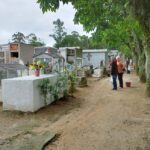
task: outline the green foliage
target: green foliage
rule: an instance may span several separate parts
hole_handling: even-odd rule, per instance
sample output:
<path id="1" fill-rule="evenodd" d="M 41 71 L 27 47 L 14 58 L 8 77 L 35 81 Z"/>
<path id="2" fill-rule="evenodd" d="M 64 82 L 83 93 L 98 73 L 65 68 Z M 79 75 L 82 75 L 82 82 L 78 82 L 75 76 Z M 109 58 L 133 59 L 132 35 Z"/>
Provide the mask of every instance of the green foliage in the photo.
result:
<path id="1" fill-rule="evenodd" d="M 38 37 L 33 33 L 30 34 L 26 36 L 22 33 L 20 32 L 18 32 L 12 35 L 12 41 L 14 42 L 23 43 L 27 43 L 37 47 L 40 46 L 44 46 L 45 44 L 46 43 L 42 42 L 40 38 L 36 38 Z"/>
<path id="2" fill-rule="evenodd" d="M 44 12 L 49 10 L 54 11 L 59 8 L 60 2 L 66 3 L 71 2 L 76 10 L 74 21 L 76 23 L 81 23 L 84 27 L 87 32 L 93 31 L 93 35 L 92 39 L 94 39 L 95 43 L 101 43 L 101 45 L 106 47 L 110 49 L 117 49 L 126 55 L 130 57 L 133 52 L 136 55 L 136 65 L 139 58 L 138 55 L 140 55 L 143 50 L 143 38 L 145 41 L 144 45 L 148 45 L 146 51 L 150 51 L 149 47 L 150 45 L 150 0 L 38 0 L 38 2 L 43 11 Z M 146 60 L 149 65 L 150 60 Z M 149 76 L 149 71 L 146 76 Z M 149 87 L 149 81 L 147 81 L 148 85 Z M 141 73 L 140 67 L 139 70 Z M 146 68 L 147 70 L 150 68 Z"/>
<path id="3" fill-rule="evenodd" d="M 67 78 L 66 76 L 59 75 L 57 79 L 56 83 L 53 87 L 51 91 L 51 94 L 54 95 L 55 100 L 58 100 L 59 96 L 60 93 L 62 93 L 65 97 L 67 92 L 67 88 L 65 90 L 65 87 L 67 87 Z"/>
<path id="4" fill-rule="evenodd" d="M 77 47 L 81 47 L 82 49 L 87 48 L 91 47 L 90 46 L 90 42 L 88 36 L 82 35 L 81 37 L 78 32 L 74 31 L 70 34 L 65 36 L 62 41 L 61 43 L 61 47 L 73 47 L 71 46 Z"/>
<path id="5" fill-rule="evenodd" d="M 54 34 L 52 34 L 48 35 L 54 39 L 56 43 L 55 42 L 55 47 L 59 48 L 61 45 L 61 43 L 66 34 L 67 33 L 63 31 L 66 29 L 62 26 L 64 26 L 64 22 L 63 22 L 59 19 L 58 19 L 52 23 L 55 25 L 54 32 Z"/>
<path id="6" fill-rule="evenodd" d="M 73 94 L 74 93 L 77 80 L 76 73 L 74 72 L 70 72 L 68 78 L 70 83 L 70 87 L 69 91 L 71 94 L 72 96 Z"/>
<path id="7" fill-rule="evenodd" d="M 76 71 L 71 71 L 67 70 L 67 67 L 65 70 L 66 75 L 68 78 L 69 92 L 72 96 L 76 88 L 77 78 Z"/>
<path id="8" fill-rule="evenodd" d="M 53 0 L 48 0 L 50 1 L 44 0 L 39 0 L 38 3 L 40 3 L 41 8 L 45 11 L 49 10 L 54 11 L 59 8 L 59 3 L 61 2 L 66 3 L 71 2 L 76 10 L 74 22 L 75 20 L 75 23 L 82 23 L 86 31 L 94 31 L 93 34 L 93 39 L 97 42 L 93 42 L 90 45 L 88 41 L 88 47 L 97 47 L 96 44 L 100 47 L 107 47 L 110 49 L 117 49 L 125 47 L 125 53 L 129 54 L 129 48 L 126 47 L 128 46 L 121 46 L 124 45 L 128 45 L 130 40 L 129 41 L 129 36 L 132 34 L 128 32 L 131 29 L 127 29 L 127 25 L 129 21 L 127 23 L 126 19 L 129 15 L 130 11 L 129 12 L 128 6 L 129 2 L 126 0 L 97 0 L 91 1 L 75 0 L 77 1 L 71 0 L 58 0 L 54 2 Z M 66 39 L 71 39 L 69 35 Z M 71 42 L 75 45 L 76 43 Z M 65 44 L 67 40 L 65 39 Z M 72 44 L 67 44 L 70 45 Z M 90 46 L 93 45 L 95 46 Z"/>
<path id="9" fill-rule="evenodd" d="M 76 10 L 75 19 L 74 19 L 76 23 L 80 23 L 83 24 L 86 31 L 92 31 L 97 32 L 101 31 L 106 28 L 108 28 L 112 25 L 117 23 L 118 21 L 122 21 L 128 16 L 129 16 L 130 11 L 130 7 L 133 13 L 139 21 L 145 31 L 150 33 L 149 21 L 150 11 L 149 7 L 150 5 L 150 1 L 148 0 L 96 0 L 92 1 L 88 0 L 89 1 L 81 0 L 38 0 L 37 2 L 39 3 L 41 8 L 42 8 L 43 12 L 45 12 L 49 10 L 54 11 L 59 8 L 60 4 L 60 2 L 66 3 L 71 2 Z"/>
<path id="10" fill-rule="evenodd" d="M 80 45 L 79 46 L 83 49 L 89 49 L 90 47 L 90 40 L 88 36 L 84 35 L 80 36 Z"/>
<path id="11" fill-rule="evenodd" d="M 49 79 L 45 79 L 41 80 L 41 81 L 38 86 L 38 87 L 40 90 L 40 94 L 43 96 L 45 105 L 47 104 L 47 102 L 49 90 L 51 90 L 51 86 L 50 81 Z"/>
<path id="12" fill-rule="evenodd" d="M 25 43 L 25 35 L 23 33 L 19 32 L 18 32 L 12 35 L 12 41 L 15 42 L 21 43 Z"/>
<path id="13" fill-rule="evenodd" d="M 134 15 L 139 21 L 145 32 L 149 32 L 150 34 L 150 28 L 149 23 L 150 19 L 149 15 L 150 17 L 150 8 L 149 10 L 150 6 L 150 1 L 148 0 L 128 0 L 130 1 L 130 5 L 132 12 Z"/>
<path id="14" fill-rule="evenodd" d="M 0 70 L 0 87 L 1 85 L 1 80 L 6 78 L 7 76 L 7 74 L 6 70 Z"/>
<path id="15" fill-rule="evenodd" d="M 41 81 L 38 86 L 38 87 L 40 91 L 40 93 L 43 97 L 45 105 L 47 105 L 47 103 L 48 99 L 52 98 L 51 95 L 54 97 L 54 100 L 58 100 L 59 99 L 59 95 L 62 94 L 63 94 L 64 97 L 68 96 L 67 95 L 67 76 L 63 75 L 59 75 L 55 84 L 53 85 L 50 81 L 49 79 L 45 79 L 41 80 Z"/>
<path id="16" fill-rule="evenodd" d="M 40 46 L 44 46 L 45 44 L 46 43 L 42 42 L 40 38 L 36 38 L 38 37 L 33 33 L 29 34 L 27 37 L 26 35 L 26 39 L 27 39 L 29 44 L 30 44 L 37 47 Z"/>
<path id="17" fill-rule="evenodd" d="M 58 9 L 60 5 L 60 4 L 59 0 L 36 0 L 38 1 L 36 2 L 40 4 L 40 8 L 41 8 L 43 12 L 45 12 L 49 10 L 53 11 L 57 11 L 55 10 Z M 60 0 L 60 1 L 64 3 L 64 4 L 69 2 L 71 0 Z"/>
<path id="18" fill-rule="evenodd" d="M 71 35 L 66 35 L 63 39 L 61 43 L 61 47 L 65 47 L 78 46 L 80 45 L 80 42 L 79 35 L 69 34 Z"/>

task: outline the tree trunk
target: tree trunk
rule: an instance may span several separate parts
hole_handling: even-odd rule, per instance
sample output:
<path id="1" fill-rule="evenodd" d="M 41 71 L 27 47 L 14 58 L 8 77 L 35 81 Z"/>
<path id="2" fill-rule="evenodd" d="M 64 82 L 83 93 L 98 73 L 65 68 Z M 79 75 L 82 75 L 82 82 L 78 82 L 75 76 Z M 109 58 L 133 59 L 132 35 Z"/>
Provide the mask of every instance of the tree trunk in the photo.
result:
<path id="1" fill-rule="evenodd" d="M 139 57 L 137 53 L 138 52 L 136 52 L 133 50 L 132 49 L 133 53 L 133 57 L 135 61 L 135 69 L 137 76 L 139 73 L 139 67 L 138 63 Z"/>
<path id="2" fill-rule="evenodd" d="M 132 34 L 134 40 L 135 46 L 134 51 L 136 54 L 136 67 L 137 65 L 136 70 L 136 72 L 139 76 L 141 82 L 145 83 L 146 82 L 146 78 L 145 65 L 146 58 L 145 57 L 144 49 L 143 40 L 139 37 L 138 36 L 134 31 L 133 29 Z"/>
<path id="3" fill-rule="evenodd" d="M 140 63 L 140 59 L 141 61 L 140 57 L 143 49 L 141 45 L 141 48 L 140 46 L 142 42 L 139 38 L 138 40 L 138 37 L 135 31 L 133 29 L 131 33 L 132 37 L 131 39 L 134 41 L 132 41 L 134 44 L 135 45 L 132 49 L 133 52 L 135 56 L 135 67 L 137 75 L 139 75 L 142 69 L 141 70 L 141 65 L 139 65 Z"/>
<path id="4" fill-rule="evenodd" d="M 146 81 L 146 92 L 147 96 L 149 96 L 150 98 L 150 33 L 148 32 L 146 33 L 145 34 L 145 46 L 144 50 L 145 50 L 146 61 L 145 65 L 146 75 L 147 80 Z"/>
<path id="5" fill-rule="evenodd" d="M 139 53 L 138 65 L 139 69 L 139 77 L 141 82 L 145 83 L 146 81 L 146 76 L 145 67 L 145 63 L 146 59 L 145 61 L 146 57 L 145 59 L 145 54 L 143 50 L 140 55 Z"/>
<path id="6" fill-rule="evenodd" d="M 150 98 L 150 50 L 148 47 L 145 51 L 146 59 L 145 70 L 146 68 L 146 79 L 147 77 L 146 84 L 146 93 Z"/>

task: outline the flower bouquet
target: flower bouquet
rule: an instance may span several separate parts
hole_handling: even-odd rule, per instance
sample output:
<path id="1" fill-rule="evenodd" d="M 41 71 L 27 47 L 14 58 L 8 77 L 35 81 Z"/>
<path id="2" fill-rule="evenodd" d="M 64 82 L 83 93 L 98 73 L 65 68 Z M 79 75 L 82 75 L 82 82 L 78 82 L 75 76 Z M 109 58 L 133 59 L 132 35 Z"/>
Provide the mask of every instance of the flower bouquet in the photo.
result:
<path id="1" fill-rule="evenodd" d="M 40 69 L 44 68 L 44 63 L 43 65 L 42 61 L 35 61 L 30 65 L 30 69 L 35 71 L 35 76 L 39 76 L 40 74 Z"/>

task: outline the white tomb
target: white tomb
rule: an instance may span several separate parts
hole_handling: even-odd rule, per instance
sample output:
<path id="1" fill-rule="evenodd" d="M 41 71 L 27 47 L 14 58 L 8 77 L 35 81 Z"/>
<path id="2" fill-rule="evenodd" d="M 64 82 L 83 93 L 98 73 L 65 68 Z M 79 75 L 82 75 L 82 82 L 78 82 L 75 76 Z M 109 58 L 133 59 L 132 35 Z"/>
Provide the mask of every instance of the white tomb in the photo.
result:
<path id="1" fill-rule="evenodd" d="M 40 75 L 39 77 L 31 76 L 17 77 L 19 78 L 3 79 L 2 82 L 2 96 L 3 106 L 3 110 L 14 110 L 26 112 L 34 112 L 43 107 L 46 105 L 40 94 L 40 89 L 38 88 L 39 82 L 43 79 L 49 79 L 52 84 L 55 84 L 57 80 L 58 74 L 51 74 L 47 75 Z M 52 97 L 48 102 L 47 104 L 49 104 L 53 102 L 54 101 L 54 97 Z M 63 96 L 62 94 L 59 98 Z M 64 88 L 66 88 L 65 86 Z"/>

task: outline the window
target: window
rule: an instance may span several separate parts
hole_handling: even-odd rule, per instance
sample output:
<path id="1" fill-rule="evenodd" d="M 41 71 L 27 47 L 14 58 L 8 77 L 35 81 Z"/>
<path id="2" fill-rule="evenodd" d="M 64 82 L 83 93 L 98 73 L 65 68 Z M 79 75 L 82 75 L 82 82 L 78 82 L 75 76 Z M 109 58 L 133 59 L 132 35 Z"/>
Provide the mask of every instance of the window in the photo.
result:
<path id="1" fill-rule="evenodd" d="M 75 54 L 75 50 L 68 49 L 67 51 L 67 55 L 70 56 L 74 56 Z"/>
<path id="2" fill-rule="evenodd" d="M 15 57 L 18 58 L 18 52 L 11 52 L 11 57 Z"/>

